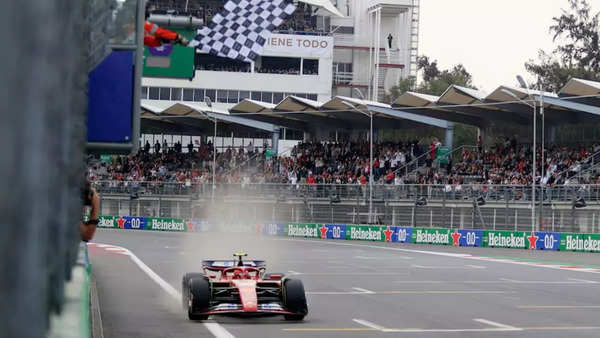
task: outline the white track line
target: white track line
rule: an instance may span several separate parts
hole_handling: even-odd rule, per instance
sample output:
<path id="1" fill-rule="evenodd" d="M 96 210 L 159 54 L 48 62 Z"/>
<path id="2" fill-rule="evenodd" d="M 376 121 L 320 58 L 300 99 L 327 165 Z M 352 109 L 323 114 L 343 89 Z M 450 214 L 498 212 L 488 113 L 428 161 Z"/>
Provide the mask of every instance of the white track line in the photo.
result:
<path id="1" fill-rule="evenodd" d="M 470 267 L 476 269 L 484 269 L 488 268 L 486 266 L 474 265 L 467 265 L 465 266 Z"/>
<path id="2" fill-rule="evenodd" d="M 482 256 L 476 256 L 469 254 L 429 251 L 424 250 L 406 249 L 397 248 L 385 246 L 367 245 L 348 243 L 341 243 L 329 241 L 320 241 L 301 239 L 288 239 L 272 238 L 271 240 L 313 243 L 319 245 L 331 245 L 346 246 L 370 248 L 393 251 L 424 254 L 441 256 L 475 260 L 501 263 L 517 265 L 523 265 L 532 267 L 547 268 L 568 271 L 582 272 L 600 274 L 600 269 L 580 267 L 571 267 L 559 265 L 553 265 L 540 262 L 535 262 L 519 261 L 507 259 Z"/>
<path id="3" fill-rule="evenodd" d="M 361 288 L 357 287 L 355 287 L 351 288 L 357 291 L 361 292 L 365 294 L 374 294 L 375 292 Z"/>
<path id="4" fill-rule="evenodd" d="M 553 284 L 557 285 L 566 284 L 566 285 L 573 284 L 596 284 L 594 283 L 589 283 L 592 281 L 577 280 L 569 278 L 572 281 L 544 281 L 526 280 L 528 281 L 510 279 L 504 278 L 500 278 L 500 280 L 501 280 L 508 283 L 521 284 Z"/>
<path id="5" fill-rule="evenodd" d="M 124 250 L 134 263 L 156 283 L 168 294 L 174 298 L 178 301 L 182 298 L 181 293 L 175 289 L 175 288 L 165 281 L 134 254 L 128 249 L 116 246 L 110 246 Z M 235 338 L 232 334 L 228 332 L 225 328 L 218 323 L 214 322 L 204 322 L 203 324 L 215 337 L 220 338 Z M 98 246 L 105 245 L 103 244 L 98 244 Z"/>
<path id="6" fill-rule="evenodd" d="M 502 329 L 514 331 L 520 331 L 523 329 L 512 326 L 499 323 L 484 319 L 480 318 L 475 318 L 474 321 L 489 325 L 495 327 Z"/>
<path id="7" fill-rule="evenodd" d="M 374 323 L 361 319 L 353 319 L 353 321 L 359 324 L 376 330 L 383 331 L 385 328 Z"/>
<path id="8" fill-rule="evenodd" d="M 573 281 L 577 281 L 590 284 L 598 284 L 598 282 L 596 281 L 582 279 L 574 278 L 568 278 L 568 279 Z"/>

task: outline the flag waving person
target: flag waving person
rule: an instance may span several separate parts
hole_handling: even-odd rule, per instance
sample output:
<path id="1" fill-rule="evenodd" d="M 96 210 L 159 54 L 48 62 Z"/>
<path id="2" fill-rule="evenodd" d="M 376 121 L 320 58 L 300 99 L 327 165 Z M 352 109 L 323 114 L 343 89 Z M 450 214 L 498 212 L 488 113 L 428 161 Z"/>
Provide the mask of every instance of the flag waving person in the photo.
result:
<path id="1" fill-rule="evenodd" d="M 177 33 L 161 27 L 154 23 L 148 21 L 149 13 L 152 9 L 146 8 L 146 20 L 144 23 L 144 45 L 150 47 L 159 47 L 165 44 L 169 44 L 174 43 L 183 45 L 187 46 L 189 42 L 186 38 L 182 36 Z"/>

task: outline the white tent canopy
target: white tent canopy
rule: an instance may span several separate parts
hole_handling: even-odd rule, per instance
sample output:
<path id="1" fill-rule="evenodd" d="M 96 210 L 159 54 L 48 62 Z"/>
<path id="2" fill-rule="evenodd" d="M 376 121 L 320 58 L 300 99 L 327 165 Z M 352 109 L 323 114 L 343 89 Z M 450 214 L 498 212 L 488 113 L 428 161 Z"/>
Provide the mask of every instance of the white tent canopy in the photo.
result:
<path id="1" fill-rule="evenodd" d="M 332 14 L 340 17 L 344 17 L 344 15 L 340 13 L 338 9 L 332 4 L 330 0 L 298 0 L 301 2 L 315 6 L 320 7 L 326 10 Z"/>

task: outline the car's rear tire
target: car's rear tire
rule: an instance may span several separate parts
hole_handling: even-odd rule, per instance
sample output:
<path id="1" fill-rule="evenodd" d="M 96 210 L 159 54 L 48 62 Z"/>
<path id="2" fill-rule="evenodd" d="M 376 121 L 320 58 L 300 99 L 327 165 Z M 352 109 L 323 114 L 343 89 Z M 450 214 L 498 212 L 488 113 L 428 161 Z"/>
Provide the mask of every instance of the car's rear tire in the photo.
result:
<path id="1" fill-rule="evenodd" d="M 308 310 L 304 288 L 301 280 L 293 279 L 286 279 L 283 286 L 284 302 L 285 308 L 294 314 L 285 314 L 284 317 L 286 320 L 290 320 L 299 321 L 304 319 L 308 312 Z"/>
<path id="2" fill-rule="evenodd" d="M 188 308 L 188 303 L 190 286 L 189 285 L 190 279 L 195 278 L 201 278 L 205 276 L 201 273 L 187 273 L 183 276 L 182 281 L 181 293 L 182 297 L 182 305 L 184 310 Z"/>
<path id="3" fill-rule="evenodd" d="M 191 277 L 189 283 L 188 316 L 189 320 L 204 320 L 208 319 L 208 315 L 204 314 L 198 314 L 200 313 L 208 311 L 210 304 L 210 282 L 205 277 L 201 275 L 200 277 Z"/>

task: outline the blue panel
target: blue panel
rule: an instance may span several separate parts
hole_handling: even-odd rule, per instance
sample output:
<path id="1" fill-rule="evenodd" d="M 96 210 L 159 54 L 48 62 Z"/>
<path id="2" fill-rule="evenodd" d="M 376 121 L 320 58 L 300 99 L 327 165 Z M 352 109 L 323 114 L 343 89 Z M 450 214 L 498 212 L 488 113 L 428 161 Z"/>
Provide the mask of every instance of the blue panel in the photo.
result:
<path id="1" fill-rule="evenodd" d="M 142 217 L 135 217 L 125 216 L 121 218 L 125 220 L 124 225 L 124 229 L 133 229 L 142 230 L 146 229 L 146 218 Z"/>
<path id="2" fill-rule="evenodd" d="M 483 231 L 479 230 L 461 229 L 451 235 L 453 239 L 453 245 L 455 245 L 455 237 L 459 237 L 456 234 L 458 233 L 460 235 L 458 245 L 462 246 L 481 247 L 482 245 Z"/>
<path id="3" fill-rule="evenodd" d="M 320 234 L 321 238 L 334 239 L 340 239 L 345 240 L 346 238 L 346 225 L 334 224 L 326 224 L 321 227 L 320 228 Z M 324 237 L 324 231 L 326 231 Z"/>
<path id="4" fill-rule="evenodd" d="M 535 244 L 535 249 L 542 250 L 559 250 L 560 244 L 561 234 L 556 232 L 535 232 L 535 236 L 527 235 L 528 239 L 527 244 L 531 249 L 531 242 L 535 240 L 536 246 Z"/>
<path id="5" fill-rule="evenodd" d="M 193 219 L 186 223 L 187 227 L 187 231 L 190 232 L 206 232 L 211 231 L 211 224 L 205 219 Z"/>
<path id="6" fill-rule="evenodd" d="M 411 242 L 412 234 L 412 228 L 410 227 L 395 227 L 395 232 L 392 238 L 392 241 L 395 242 L 405 243 L 409 243 Z"/>
<path id="7" fill-rule="evenodd" d="M 276 236 L 281 236 L 283 235 L 284 227 L 284 223 L 264 223 L 262 227 L 262 233 L 263 235 Z"/>
<path id="8" fill-rule="evenodd" d="M 88 142 L 131 143 L 134 76 L 134 51 L 113 51 L 110 55 L 89 74 L 88 107 L 87 126 Z"/>

